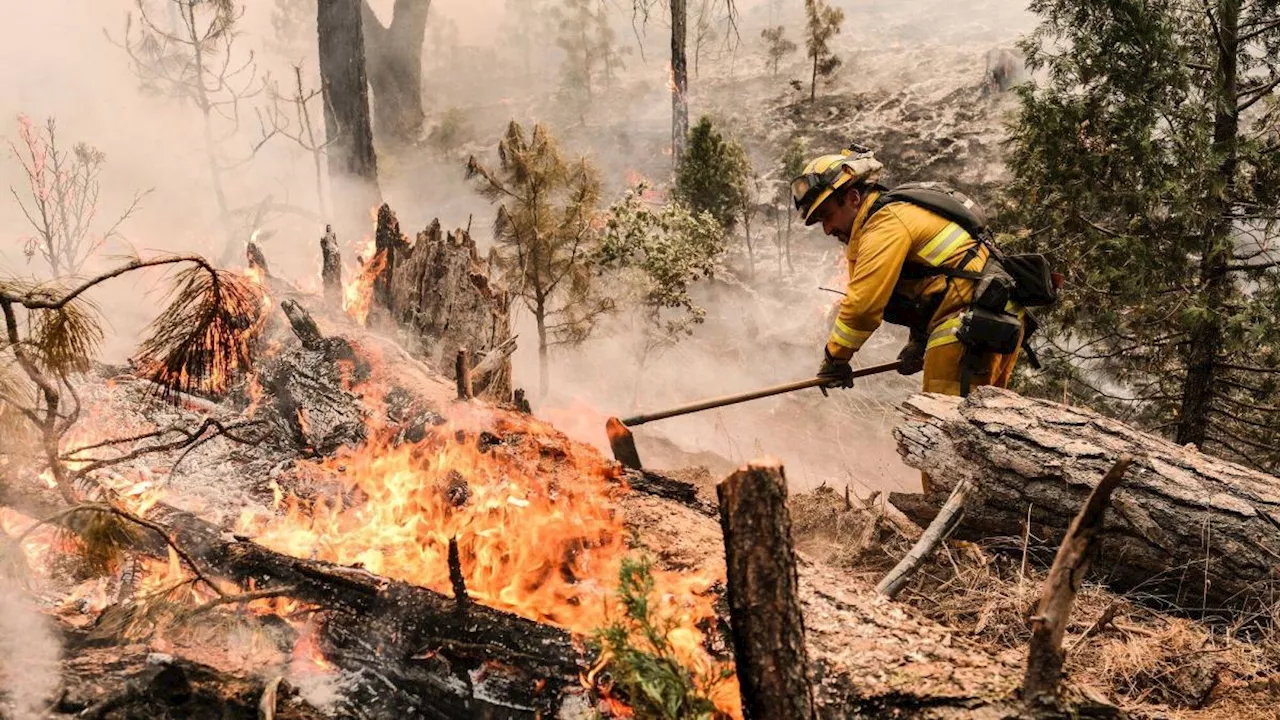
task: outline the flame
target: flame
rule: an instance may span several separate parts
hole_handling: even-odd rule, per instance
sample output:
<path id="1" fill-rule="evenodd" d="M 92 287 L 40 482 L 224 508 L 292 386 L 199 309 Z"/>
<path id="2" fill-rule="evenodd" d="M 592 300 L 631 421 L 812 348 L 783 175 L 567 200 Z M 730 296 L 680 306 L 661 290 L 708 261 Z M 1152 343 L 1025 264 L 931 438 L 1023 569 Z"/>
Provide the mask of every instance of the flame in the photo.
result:
<path id="1" fill-rule="evenodd" d="M 359 257 L 372 257 L 370 261 L 364 262 L 359 273 L 349 282 L 344 282 L 343 293 L 343 310 L 360 324 L 364 325 L 372 305 L 372 294 L 374 281 L 385 267 L 387 262 L 386 252 L 376 252 L 376 239 L 369 237 Z"/>
<path id="2" fill-rule="evenodd" d="M 591 448 L 579 446 L 540 420 L 476 405 L 457 405 L 450 419 L 416 443 L 393 444 L 389 432 L 378 430 L 364 447 L 343 451 L 327 461 L 301 464 L 298 471 L 309 476 L 340 476 L 345 489 L 332 500 L 305 501 L 286 496 L 284 515 L 263 520 L 244 515 L 239 529 L 267 547 L 291 555 L 362 567 L 372 572 L 451 595 L 448 561 L 449 539 L 456 538 L 467 592 L 478 602 L 585 635 L 608 624 L 620 612 L 612 598 L 622 560 L 629 552 L 626 529 L 618 512 L 619 468 Z M 660 605 L 677 625 L 669 638 L 681 660 L 692 667 L 714 667 L 697 624 L 714 617 L 711 575 L 653 571 Z M 713 699 L 726 711 L 739 717 L 736 683 L 722 683 Z M 342 497 L 360 498 L 357 504 L 344 504 Z"/>
<path id="3" fill-rule="evenodd" d="M 674 71 L 675 70 L 669 60 L 666 64 L 667 76 L 667 87 L 670 93 L 675 94 L 678 92 Z"/>

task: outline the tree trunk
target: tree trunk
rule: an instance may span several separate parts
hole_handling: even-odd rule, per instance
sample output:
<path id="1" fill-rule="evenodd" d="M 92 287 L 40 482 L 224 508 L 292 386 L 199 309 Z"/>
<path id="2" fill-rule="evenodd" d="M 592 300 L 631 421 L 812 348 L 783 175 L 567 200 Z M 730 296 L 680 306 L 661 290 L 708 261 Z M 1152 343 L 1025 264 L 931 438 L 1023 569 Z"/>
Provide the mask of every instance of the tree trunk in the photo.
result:
<path id="1" fill-rule="evenodd" d="M 904 404 L 909 420 L 893 431 L 906 464 L 928 473 L 935 488 L 928 496 L 893 493 L 889 500 L 916 522 L 927 525 L 956 482 L 968 477 L 975 481 L 955 536 L 967 540 L 1025 536 L 1033 538 L 1033 555 L 1062 541 L 1067 523 L 1119 454 L 1134 455 L 1129 481 L 1116 495 L 1100 539 L 1101 555 L 1095 562 L 1098 577 L 1120 591 L 1141 587 L 1143 593 L 1189 610 L 1242 609 L 1269 600 L 1276 578 L 1275 548 L 1280 548 L 1280 479 L 1182 447 L 1092 412 L 1044 400 L 1024 398 L 1006 390 L 982 386 L 966 399 L 919 394 Z M 1025 527 L 1030 508 L 1030 529 Z"/>
<path id="2" fill-rule="evenodd" d="M 409 337 L 409 347 L 414 354 L 425 359 L 445 378 L 457 379 L 455 359 L 458 349 L 467 348 L 472 356 L 472 369 L 487 363 L 490 354 L 501 354 L 512 339 L 507 293 L 489 274 L 488 267 L 479 260 L 475 243 L 465 229 L 444 233 L 437 219 L 416 237 L 411 247 L 399 246 L 393 264 L 388 269 L 391 316 Z M 512 372 L 509 352 L 496 360 L 493 371 L 474 372 L 474 395 L 498 402 L 510 401 L 512 392 Z"/>
<path id="3" fill-rule="evenodd" d="M 1202 448 L 1208 437 L 1211 409 L 1215 394 L 1219 356 L 1223 339 L 1222 320 L 1230 289 L 1227 267 L 1232 251 L 1232 223 L 1229 217 L 1234 193 L 1238 151 L 1238 36 L 1240 0 L 1220 0 L 1218 4 L 1219 52 L 1217 67 L 1218 95 L 1216 101 L 1212 152 L 1220 161 L 1211 196 L 1206 199 L 1205 217 L 1209 218 L 1202 249 L 1200 283 L 1206 311 L 1199 315 L 1191 331 L 1187 371 L 1183 385 L 1181 406 L 1176 437 L 1179 444 L 1191 443 Z"/>
<path id="4" fill-rule="evenodd" d="M 818 57 L 815 52 L 813 59 L 813 62 L 811 80 L 811 95 L 810 99 L 811 103 L 815 101 L 816 97 L 816 84 L 818 61 Z"/>
<path id="5" fill-rule="evenodd" d="M 420 138 L 425 117 L 422 100 L 422 56 L 430 0 L 396 0 L 391 23 L 384 28 L 365 0 L 362 5 L 365 45 L 367 53 L 369 77 L 373 92 L 375 130 L 381 139 L 395 145 L 410 145 Z"/>
<path id="6" fill-rule="evenodd" d="M 688 79 L 686 50 L 687 20 L 687 0 L 671 0 L 671 69 L 672 91 L 672 153 L 673 167 L 679 167 L 684 155 L 689 127 L 689 118 L 687 100 Z"/>
<path id="7" fill-rule="evenodd" d="M 536 299 L 534 311 L 538 335 L 539 379 L 539 399 L 545 398 L 549 389 L 549 375 L 548 340 L 546 322 L 546 309 L 545 300 L 540 297 Z"/>
<path id="8" fill-rule="evenodd" d="M 750 720 L 777 718 L 814 719 L 814 696 L 807 673 L 808 663 L 791 526 L 786 502 L 787 492 L 783 468 L 775 463 L 753 463 L 735 472 L 717 487 L 726 554 L 728 601 L 734 651 L 746 719 Z"/>
<path id="9" fill-rule="evenodd" d="M 369 209 L 376 205 L 380 196 L 369 106 L 364 41 L 361 31 L 360 0 L 319 0 L 317 19 L 322 94 L 324 105 L 330 183 L 340 232 L 360 232 Z"/>

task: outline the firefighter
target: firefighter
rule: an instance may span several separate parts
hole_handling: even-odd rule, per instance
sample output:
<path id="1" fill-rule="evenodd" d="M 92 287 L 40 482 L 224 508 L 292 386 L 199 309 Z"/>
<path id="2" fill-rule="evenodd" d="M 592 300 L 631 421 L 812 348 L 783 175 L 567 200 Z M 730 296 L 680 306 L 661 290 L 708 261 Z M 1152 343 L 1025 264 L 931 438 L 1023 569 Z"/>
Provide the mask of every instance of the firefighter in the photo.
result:
<path id="1" fill-rule="evenodd" d="M 856 145 L 840 154 L 813 159 L 792 183 L 793 200 L 806 225 L 821 224 L 824 232 L 845 244 L 849 275 L 846 295 L 825 347 L 819 377 L 829 380 L 825 387 L 852 387 L 851 359 L 884 320 L 909 327 L 910 339 L 900 354 L 902 375 L 923 371 L 923 391 L 965 396 L 972 385 L 1008 386 L 1023 338 L 1023 311 L 1010 302 L 996 332 L 1007 336 L 998 344 L 1008 352 L 984 352 L 982 342 L 969 342 L 975 294 L 990 255 L 989 247 L 950 219 L 911 202 L 876 202 L 888 189 L 878 183 L 883 167 L 870 150 Z"/>

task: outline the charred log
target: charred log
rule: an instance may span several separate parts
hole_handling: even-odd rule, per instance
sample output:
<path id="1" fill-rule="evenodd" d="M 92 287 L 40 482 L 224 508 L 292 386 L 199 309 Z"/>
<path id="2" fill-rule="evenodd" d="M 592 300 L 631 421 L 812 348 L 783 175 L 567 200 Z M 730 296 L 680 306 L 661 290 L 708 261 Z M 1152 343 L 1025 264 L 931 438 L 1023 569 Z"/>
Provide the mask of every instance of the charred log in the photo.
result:
<path id="1" fill-rule="evenodd" d="M 1098 576 L 1120 591 L 1141 587 L 1144 594 L 1190 612 L 1245 608 L 1257 602 L 1270 602 L 1276 578 L 1276 548 L 1280 548 L 1280 480 L 1163 440 L 1087 410 L 1029 398 L 995 388 L 981 388 L 965 399 L 931 395 L 916 395 L 904 405 L 909 420 L 893 431 L 906 463 L 928 473 L 938 488 L 927 497 L 892 494 L 890 501 L 919 524 L 928 524 L 954 485 L 968 476 L 974 482 L 956 538 L 975 540 L 1023 536 L 1029 511 L 1033 553 L 1043 556 L 1063 539 L 1071 518 L 1119 454 L 1135 456 L 1128 483 L 1117 492 L 1099 538 L 1100 554 L 1094 565 Z"/>
<path id="2" fill-rule="evenodd" d="M 566 631 L 470 602 L 463 604 L 449 595 L 383 578 L 356 568 L 294 558 L 274 552 L 247 540 L 229 537 L 218 528 L 187 513 L 161 505 L 150 516 L 170 530 L 170 535 L 211 573 L 245 584 L 252 580 L 257 587 L 290 586 L 296 598 L 319 605 L 319 643 L 328 660 L 370 681 L 368 688 L 357 688 L 358 700 L 367 706 L 362 717 L 404 716 L 412 711 L 429 718 L 484 717 L 533 717 L 538 711 L 551 715 L 564 705 L 585 706 L 577 674 L 582 670 L 579 653 Z"/>

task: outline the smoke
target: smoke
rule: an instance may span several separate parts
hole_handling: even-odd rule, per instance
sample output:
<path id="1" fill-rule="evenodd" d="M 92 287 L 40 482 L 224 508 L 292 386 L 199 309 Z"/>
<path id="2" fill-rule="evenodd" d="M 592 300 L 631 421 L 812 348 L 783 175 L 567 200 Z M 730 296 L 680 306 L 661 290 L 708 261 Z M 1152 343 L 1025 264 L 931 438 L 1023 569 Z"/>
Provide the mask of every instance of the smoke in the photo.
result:
<path id="1" fill-rule="evenodd" d="M 323 225 L 312 156 L 279 136 L 257 149 L 267 92 L 245 97 L 235 118 L 215 118 L 215 153 L 233 214 L 229 229 L 219 219 L 201 115 L 191 103 L 143 91 L 121 46 L 134 0 L 17 3 L 1 26 L 0 141 L 16 142 L 16 116 L 56 117 L 66 145 L 83 140 L 106 152 L 100 216 L 107 221 L 140 190 L 155 188 L 137 215 L 121 227 L 123 237 L 108 244 L 94 270 L 127 253 L 194 252 L 242 265 L 243 244 L 254 231 L 274 273 L 305 287 L 315 287 Z M 639 175 L 663 183 L 670 173 L 669 37 L 664 8 L 655 5 L 647 21 L 628 3 L 604 5 L 621 61 L 615 78 L 581 108 L 565 100 L 564 52 L 557 44 L 559 28 L 546 11 L 559 0 L 433 0 L 428 20 L 423 92 L 428 118 L 419 148 L 394 154 L 379 146 L 380 185 L 410 237 L 436 217 L 446 227 L 468 227 L 486 252 L 495 210 L 463 179 L 463 165 L 471 153 L 489 160 L 507 122 L 546 122 L 568 155 L 587 155 L 602 170 L 606 198 L 615 197 Z M 824 91 L 842 103 L 807 105 L 808 60 L 804 55 L 801 4 L 770 0 L 736 3 L 737 31 L 725 24 L 720 2 L 690 3 L 690 114 L 710 113 L 744 141 L 763 183 L 777 182 L 782 145 L 797 131 L 818 139 L 812 150 L 829 152 L 885 121 L 879 107 L 895 92 L 945 103 L 954 89 L 978 82 L 987 50 L 1013 41 L 1029 24 L 1026 9 L 1014 0 L 901 3 L 872 0 L 837 2 L 848 17 L 835 45 L 845 65 Z M 816 289 L 844 282 L 838 246 L 799 226 L 792 237 L 797 272 L 777 273 L 770 226 L 757 219 L 757 273 L 750 287 L 713 286 L 701 298 L 710 318 L 688 341 L 638 367 L 637 334 L 625 315 L 611 320 L 591 343 L 554 353 L 552 395 L 537 405 L 579 437 L 603 445 L 603 418 L 804 377 L 816 368 L 833 296 Z M 893 405 L 916 386 L 916 379 L 884 378 L 825 399 L 811 391 L 644 426 L 636 431 L 641 448 L 657 464 L 709 463 L 719 471 L 767 451 L 785 459 L 796 484 L 832 483 L 881 488 L 910 488 L 915 476 L 898 463 L 889 434 Z M 311 11 L 307 0 L 265 0 L 249 4 L 237 28 L 236 57 L 253 53 L 260 79 L 270 77 L 288 92 L 297 62 L 310 89 L 318 85 Z M 131 274 L 91 293 L 112 325 L 105 360 L 123 361 L 163 300 L 165 274 Z M 0 199 L 0 274 L 43 278 L 47 271 L 22 255 L 22 238 L 31 232 L 15 202 Z M 777 78 L 766 68 L 759 37 L 761 28 L 781 24 L 801 49 L 784 60 Z M 521 317 L 517 383 L 532 389 L 537 377 L 535 335 Z M 0 158 L 0 189 L 25 189 L 19 165 L 4 152 Z M 885 329 L 860 362 L 893 358 L 899 337 Z M 363 237 L 349 230 L 338 237 L 350 278 Z M 143 0 L 159 23 L 174 22 L 168 0 Z M 298 19 L 283 35 L 272 22 L 287 5 Z M 394 0 L 370 0 L 381 21 L 390 20 Z M 926 132 L 945 136 L 960 119 L 953 116 Z M 330 200 L 349 191 L 323 179 Z M 734 250 L 737 275 L 749 277 L 739 250 Z M 791 80 L 806 84 L 805 92 L 788 95 Z M 895 139 L 908 155 L 916 137 Z M 703 14 L 712 21 L 702 30 L 696 20 Z"/>
<path id="2" fill-rule="evenodd" d="M 45 708 L 59 685 L 59 665 L 61 646 L 43 615 L 30 606 L 28 598 L 10 583 L 0 584 L 0 701 L 8 706 L 4 715 L 15 720 L 36 720 L 45 716 Z"/>

